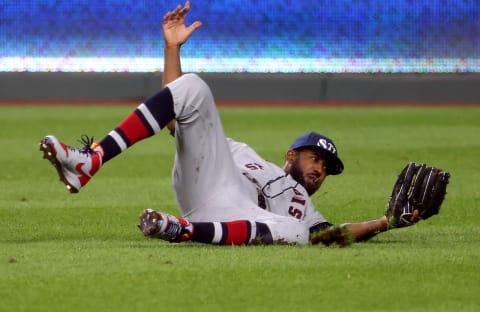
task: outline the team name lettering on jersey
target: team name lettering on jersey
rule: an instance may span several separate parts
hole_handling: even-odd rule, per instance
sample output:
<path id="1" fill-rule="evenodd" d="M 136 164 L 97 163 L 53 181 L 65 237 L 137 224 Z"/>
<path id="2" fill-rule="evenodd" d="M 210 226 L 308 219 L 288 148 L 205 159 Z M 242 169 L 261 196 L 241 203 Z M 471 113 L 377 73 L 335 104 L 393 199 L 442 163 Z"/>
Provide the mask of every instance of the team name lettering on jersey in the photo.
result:
<path id="1" fill-rule="evenodd" d="M 247 169 L 254 170 L 263 170 L 263 166 L 257 163 L 247 163 L 249 164 L 245 164 L 245 166 Z"/>
<path id="2" fill-rule="evenodd" d="M 295 195 L 291 200 L 292 205 L 289 206 L 288 213 L 292 216 L 300 220 L 303 216 L 303 211 L 305 207 L 306 203 L 306 201 L 303 197 L 301 193 L 294 189 L 293 190 L 295 194 Z"/>

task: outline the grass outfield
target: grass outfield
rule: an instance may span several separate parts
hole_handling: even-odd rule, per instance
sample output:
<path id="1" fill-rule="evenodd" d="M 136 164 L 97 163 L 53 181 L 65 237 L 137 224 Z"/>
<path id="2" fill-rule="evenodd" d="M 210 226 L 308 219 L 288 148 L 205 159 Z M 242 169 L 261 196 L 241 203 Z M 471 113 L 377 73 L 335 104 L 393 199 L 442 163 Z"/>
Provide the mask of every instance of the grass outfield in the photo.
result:
<path id="1" fill-rule="evenodd" d="M 421 161 L 449 170 L 452 175 L 447 197 L 440 214 L 413 227 L 387 232 L 369 241 L 346 248 L 315 246 L 226 246 L 222 247 L 192 243 L 173 244 L 144 238 L 136 227 L 138 216 L 146 206 L 177 213 L 170 181 L 174 144 L 166 132 L 138 144 L 106 165 L 79 194 L 71 195 L 58 180 L 54 169 L 38 150 L 38 142 L 46 134 L 53 134 L 73 146 L 81 134 L 88 134 L 100 139 L 135 107 L 4 107 L 0 108 L 0 143 L 2 147 L 0 181 L 0 311 L 370 311 L 480 311 L 480 187 L 480 108 L 221 108 L 226 134 L 249 143 L 264 157 L 279 164 L 283 163 L 285 150 L 294 138 L 306 131 L 316 130 L 334 138 L 346 168 L 342 175 L 328 178 L 313 200 L 326 218 L 335 223 L 362 221 L 378 217 L 382 214 L 396 176 L 408 160 Z"/>

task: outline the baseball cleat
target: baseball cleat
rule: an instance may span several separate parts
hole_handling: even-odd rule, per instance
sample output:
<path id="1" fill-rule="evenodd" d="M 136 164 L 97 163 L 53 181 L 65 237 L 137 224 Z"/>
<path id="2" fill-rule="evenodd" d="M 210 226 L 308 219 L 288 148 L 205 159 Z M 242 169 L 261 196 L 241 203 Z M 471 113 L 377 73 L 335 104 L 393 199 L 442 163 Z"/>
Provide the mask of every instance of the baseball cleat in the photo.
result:
<path id="1" fill-rule="evenodd" d="M 80 149 L 66 145 L 58 140 L 55 136 L 47 135 L 40 141 L 40 149 L 44 154 L 43 158 L 48 159 L 56 169 L 60 179 L 65 185 L 70 193 L 77 193 L 90 179 L 99 169 L 102 164 L 102 160 L 101 153 L 92 149 L 93 145 L 93 138 L 91 139 L 86 136 L 82 136 L 81 142 L 85 146 Z"/>
<path id="2" fill-rule="evenodd" d="M 140 223 L 138 226 L 144 235 L 145 236 L 153 238 L 158 238 L 172 242 L 178 242 L 190 240 L 193 234 L 193 225 L 186 219 L 160 212 L 158 212 L 148 208 L 144 210 L 143 214 L 140 217 Z"/>

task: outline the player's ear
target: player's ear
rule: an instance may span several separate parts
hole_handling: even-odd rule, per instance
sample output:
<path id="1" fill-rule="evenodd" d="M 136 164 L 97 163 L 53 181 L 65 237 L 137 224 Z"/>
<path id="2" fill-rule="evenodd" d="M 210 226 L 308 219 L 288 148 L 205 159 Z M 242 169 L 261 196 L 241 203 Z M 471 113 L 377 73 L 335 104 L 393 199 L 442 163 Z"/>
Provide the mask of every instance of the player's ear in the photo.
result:
<path id="1" fill-rule="evenodd" d="M 283 169 L 286 173 L 290 173 L 290 170 L 293 163 L 296 157 L 297 152 L 293 150 L 288 150 L 286 154 L 286 159 L 285 164 L 283 168 Z"/>
<path id="2" fill-rule="evenodd" d="M 293 163 L 297 154 L 297 151 L 293 150 L 288 150 L 286 156 L 286 162 L 289 164 Z"/>

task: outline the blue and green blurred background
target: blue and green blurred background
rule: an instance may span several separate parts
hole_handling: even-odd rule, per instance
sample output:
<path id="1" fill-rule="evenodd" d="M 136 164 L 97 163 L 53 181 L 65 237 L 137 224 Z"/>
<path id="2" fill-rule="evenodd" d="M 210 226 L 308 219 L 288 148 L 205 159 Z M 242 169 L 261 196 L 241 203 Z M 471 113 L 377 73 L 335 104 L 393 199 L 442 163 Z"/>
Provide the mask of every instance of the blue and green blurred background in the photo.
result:
<path id="1" fill-rule="evenodd" d="M 381 0 L 289 1 L 216 0 L 212 1 L 193 1 L 189 21 L 200 20 L 205 24 L 184 48 L 185 56 L 199 61 L 186 64 L 187 70 L 212 72 L 257 72 L 268 67 L 274 72 L 380 72 L 480 72 L 480 3 L 472 0 L 405 0 L 385 1 Z M 28 1 L 1 1 L 0 54 L 2 58 L 59 58 L 64 60 L 53 70 L 64 71 L 78 70 L 97 71 L 152 71 L 162 62 L 149 68 L 138 60 L 160 58 L 162 49 L 161 21 L 165 12 L 175 7 L 176 1 L 87 1 L 83 0 L 55 1 L 32 0 Z M 26 70 L 41 71 L 47 69 L 50 64 L 32 63 L 30 67 L 0 61 L 0 71 Z M 77 58 L 125 58 L 124 62 L 99 62 L 90 68 L 82 68 L 81 61 L 76 67 L 71 64 Z"/>
<path id="2" fill-rule="evenodd" d="M 198 0 L 193 2 L 187 23 L 200 19 L 204 24 L 183 47 L 183 71 L 203 73 L 222 99 L 236 100 L 235 87 L 243 81 L 234 80 L 231 86 L 224 84 L 239 77 L 235 74 L 247 74 L 252 84 L 244 87 L 254 93 L 263 88 L 267 94 L 276 94 L 265 83 L 263 74 L 277 74 L 266 78 L 281 80 L 274 83 L 284 90 L 291 83 L 280 84 L 286 79 L 297 83 L 299 89 L 288 90 L 288 94 L 307 94 L 304 98 L 290 96 L 291 100 L 301 100 L 319 102 L 331 100 L 340 101 L 359 99 L 364 102 L 375 100 L 374 94 L 364 95 L 359 91 L 379 92 L 379 99 L 397 101 L 410 100 L 399 97 L 388 98 L 388 94 L 404 94 L 412 89 L 411 83 L 426 83 L 411 100 L 435 102 L 439 100 L 471 102 L 478 98 L 478 93 L 467 95 L 466 99 L 458 95 L 474 92 L 479 81 L 477 75 L 480 71 L 480 2 L 471 0 L 363 0 L 306 1 Z M 161 75 L 163 68 L 163 43 L 161 26 L 163 15 L 177 5 L 179 1 L 57 0 L 22 0 L 18 1 L 0 1 L 0 99 L 68 98 L 72 97 L 115 98 L 140 98 L 151 94 L 159 84 L 153 75 Z M 385 74 L 402 74 L 400 80 L 369 81 L 373 78 L 386 78 Z M 408 84 L 400 90 L 376 87 L 386 82 L 390 86 L 402 87 L 402 83 Z M 91 76 L 66 76 L 58 73 L 89 73 Z M 265 95 L 251 96 L 253 100 L 271 99 Z M 111 83 L 103 87 L 103 91 L 97 94 L 95 86 Z M 340 84 L 341 92 L 337 92 L 335 83 L 346 81 L 347 85 Z M 285 99 L 285 95 L 281 94 L 270 100 Z M 242 97 L 243 89 L 238 96 L 238 100 L 250 100 Z M 79 88 L 73 90 L 66 82 Z M 51 73 L 46 76 L 32 73 Z M 408 74 L 424 74 L 420 77 Z M 93 81 L 85 85 L 84 80 Z M 93 73 L 107 73 L 102 76 Z"/>

